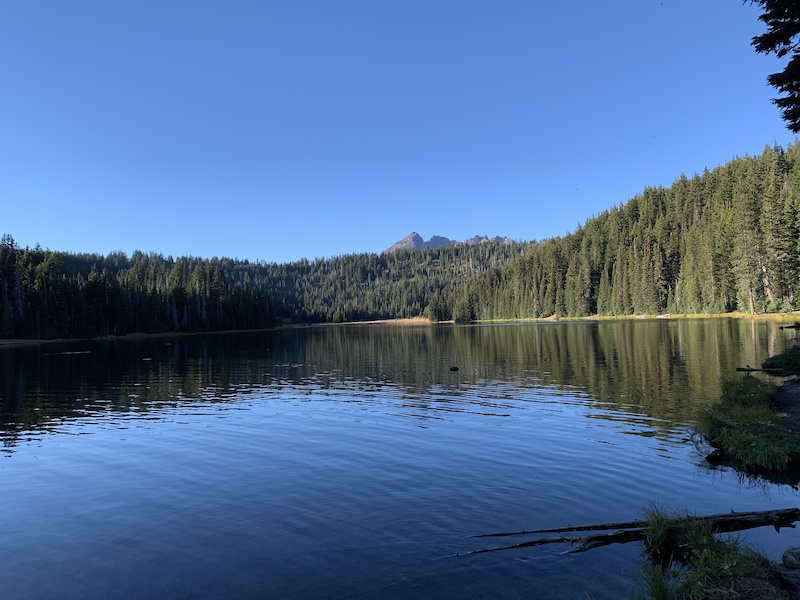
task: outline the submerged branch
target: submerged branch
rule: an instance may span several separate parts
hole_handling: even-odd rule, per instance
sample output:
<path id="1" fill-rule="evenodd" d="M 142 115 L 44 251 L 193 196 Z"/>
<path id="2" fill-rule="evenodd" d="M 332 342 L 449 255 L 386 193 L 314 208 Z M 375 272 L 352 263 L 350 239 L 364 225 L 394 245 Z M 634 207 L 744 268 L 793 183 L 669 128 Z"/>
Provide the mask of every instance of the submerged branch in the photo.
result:
<path id="1" fill-rule="evenodd" d="M 644 521 L 627 522 L 580 526 L 570 526 L 562 528 L 533 530 L 532 531 L 485 534 L 472 537 L 499 537 L 513 535 L 575 531 L 600 531 L 612 529 L 619 529 L 613 533 L 589 535 L 582 537 L 551 537 L 538 539 L 511 545 L 472 551 L 466 554 L 474 554 L 544 545 L 554 543 L 569 543 L 574 546 L 564 553 L 576 553 L 616 543 L 625 543 L 644 540 L 647 535 L 647 527 Z M 800 520 L 800 509 L 792 508 L 766 511 L 734 512 L 705 516 L 684 518 L 700 524 L 709 524 L 714 533 L 725 533 L 772 525 L 778 532 L 782 527 L 793 528 L 796 521 Z"/>
<path id="2" fill-rule="evenodd" d="M 615 543 L 625 543 L 633 541 L 640 541 L 644 539 L 646 531 L 643 527 L 638 529 L 620 530 L 610 534 L 599 534 L 580 537 L 558 537 L 542 538 L 512 545 L 475 550 L 465 554 L 475 554 L 536 546 L 554 543 L 569 543 L 574 546 L 562 554 L 575 553 Z"/>
<path id="3" fill-rule="evenodd" d="M 527 535 L 545 533 L 556 533 L 586 531 L 597 531 L 615 529 L 629 529 L 639 527 L 644 527 L 646 523 L 643 521 L 632 521 L 628 522 L 623 522 L 595 525 L 569 526 L 557 528 L 530 530 L 525 530 L 513 532 L 503 532 L 483 534 L 472 536 L 473 538 L 496 537 L 502 537 L 520 535 Z"/>
<path id="4" fill-rule="evenodd" d="M 490 552 L 502 550 L 522 548 L 543 545 L 553 543 L 577 543 L 583 538 L 569 537 L 551 537 L 549 538 L 542 538 L 508 546 L 481 549 L 472 551 L 465 553 L 467 555 Z"/>

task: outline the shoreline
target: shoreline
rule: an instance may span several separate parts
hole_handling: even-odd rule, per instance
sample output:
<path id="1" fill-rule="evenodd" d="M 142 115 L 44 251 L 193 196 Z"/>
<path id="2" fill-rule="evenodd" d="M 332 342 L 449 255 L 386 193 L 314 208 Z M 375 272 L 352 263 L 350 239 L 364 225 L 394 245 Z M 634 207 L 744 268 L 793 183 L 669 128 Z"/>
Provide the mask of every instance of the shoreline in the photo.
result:
<path id="1" fill-rule="evenodd" d="M 121 335 L 116 335 L 98 336 L 90 338 L 68 338 L 34 339 L 21 338 L 17 339 L 0 339 L 0 348 L 30 345 L 83 342 L 98 341 L 122 341 L 139 340 L 163 337 L 177 337 L 207 335 L 262 332 L 271 331 L 275 331 L 280 328 L 268 328 L 266 329 L 228 330 L 211 331 L 189 332 L 173 332 L 145 333 L 139 332 Z"/>
<path id="2" fill-rule="evenodd" d="M 437 324 L 424 317 L 412 317 L 408 318 L 381 319 L 362 321 L 348 321 L 337 323 L 322 323 L 292 324 L 283 327 L 287 328 L 327 327 L 337 326 L 372 325 L 409 326 L 427 326 Z M 451 322 L 439 322 L 442 323 L 452 323 Z"/>
<path id="3" fill-rule="evenodd" d="M 775 405 L 781 416 L 781 422 L 800 440 L 800 378 L 793 377 L 778 384 L 775 399 Z"/>
<path id="4" fill-rule="evenodd" d="M 229 330 L 189 332 L 132 333 L 118 336 L 112 335 L 89 338 L 66 338 L 36 339 L 22 338 L 0 339 L 0 348 L 16 346 L 106 340 L 128 340 L 145 339 L 153 337 L 167 337 L 235 333 L 274 331 L 281 329 L 368 325 L 407 326 L 430 326 L 455 324 L 453 320 L 434 322 L 425 317 L 419 317 L 369 320 L 365 321 L 350 321 L 338 323 L 295 323 L 264 329 Z M 605 322 L 639 320 L 696 320 L 720 318 L 776 322 L 800 322 L 800 310 L 786 313 L 762 313 L 754 314 L 739 312 L 712 314 L 672 314 L 650 315 L 628 315 L 608 316 L 594 315 L 583 317 L 558 317 L 554 315 L 545 318 L 477 320 L 469 324 L 509 324 L 548 323 Z"/>
<path id="5" fill-rule="evenodd" d="M 477 320 L 475 324 L 524 323 L 553 323 L 611 321 L 648 320 L 737 319 L 758 321 L 791 322 L 800 322 L 800 311 L 776 313 L 758 313 L 754 314 L 735 311 L 727 313 L 676 313 L 654 314 L 619 315 L 614 316 L 594 315 L 583 317 L 558 317 L 554 315 L 542 318 L 518 319 L 499 319 Z M 452 323 L 452 321 L 443 321 L 440 323 Z"/>

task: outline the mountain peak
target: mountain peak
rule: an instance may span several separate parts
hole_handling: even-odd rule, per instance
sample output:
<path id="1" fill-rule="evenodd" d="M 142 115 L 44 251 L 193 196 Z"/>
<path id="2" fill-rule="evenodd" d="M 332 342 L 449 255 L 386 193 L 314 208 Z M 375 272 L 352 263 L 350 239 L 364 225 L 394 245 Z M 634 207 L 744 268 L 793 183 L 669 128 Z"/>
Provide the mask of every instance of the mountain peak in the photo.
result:
<path id="1" fill-rule="evenodd" d="M 392 245 L 386 252 L 396 252 L 402 250 L 415 250 L 425 248 L 425 243 L 422 237 L 417 232 L 413 232 Z"/>
<path id="2" fill-rule="evenodd" d="M 472 245 L 483 243 L 513 244 L 514 241 L 506 237 L 497 236 L 490 238 L 486 236 L 474 236 L 462 242 L 458 242 L 442 236 L 435 235 L 426 241 L 416 232 L 413 232 L 392 245 L 384 252 L 393 253 L 402 250 L 420 250 L 426 248 L 435 249 L 459 244 Z"/>

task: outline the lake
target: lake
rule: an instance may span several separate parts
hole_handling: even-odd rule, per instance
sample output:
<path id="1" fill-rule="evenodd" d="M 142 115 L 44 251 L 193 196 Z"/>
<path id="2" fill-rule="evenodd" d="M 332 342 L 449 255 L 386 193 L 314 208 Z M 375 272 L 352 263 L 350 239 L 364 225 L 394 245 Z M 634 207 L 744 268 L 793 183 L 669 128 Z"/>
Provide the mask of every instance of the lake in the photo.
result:
<path id="1" fill-rule="evenodd" d="M 465 556 L 465 552 L 501 543 L 469 537 L 483 533 L 638 519 L 649 506 L 703 514 L 800 506 L 797 489 L 743 478 L 727 468 L 710 469 L 687 440 L 686 431 L 701 410 L 718 400 L 722 378 L 736 377 L 735 366 L 755 365 L 793 343 L 794 333 L 779 331 L 777 323 L 710 319 L 419 327 L 374 325 L 300 328 L 267 332 L 65 342 L 0 347 L 0 587 L 4 599 L 253 598 L 569 598 L 618 599 L 634 594 L 642 558 L 640 544 L 616 545 L 566 556 L 564 544 Z M 787 547 L 800 546 L 800 532 L 763 528 L 741 536 L 776 560 Z"/>

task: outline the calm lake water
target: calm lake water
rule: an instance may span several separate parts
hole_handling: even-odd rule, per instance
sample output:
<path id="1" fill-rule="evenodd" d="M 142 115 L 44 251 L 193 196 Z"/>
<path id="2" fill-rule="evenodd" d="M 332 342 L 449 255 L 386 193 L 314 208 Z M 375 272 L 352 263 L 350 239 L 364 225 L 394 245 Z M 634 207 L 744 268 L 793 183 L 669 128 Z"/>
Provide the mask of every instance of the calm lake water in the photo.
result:
<path id="1" fill-rule="evenodd" d="M 636 519 L 651 505 L 700 514 L 800 506 L 798 492 L 789 486 L 744 480 L 728 469 L 711 470 L 686 440 L 685 430 L 701 410 L 718 399 L 721 379 L 735 376 L 734 367 L 758 364 L 794 341 L 775 324 L 731 320 L 657 321 L 452 327 L 341 326 L 251 333 L 60 343 L 0 348 L 0 593 L 4 599 L 253 598 L 571 598 L 620 599 L 635 592 L 642 559 L 639 544 L 615 545 L 575 555 L 561 555 L 569 546 L 555 545 L 467 556 L 456 555 L 498 543 L 469 537 L 481 533 Z M 763 529 L 742 536 L 775 559 L 789 546 L 800 546 L 800 531 Z"/>

